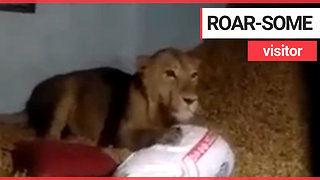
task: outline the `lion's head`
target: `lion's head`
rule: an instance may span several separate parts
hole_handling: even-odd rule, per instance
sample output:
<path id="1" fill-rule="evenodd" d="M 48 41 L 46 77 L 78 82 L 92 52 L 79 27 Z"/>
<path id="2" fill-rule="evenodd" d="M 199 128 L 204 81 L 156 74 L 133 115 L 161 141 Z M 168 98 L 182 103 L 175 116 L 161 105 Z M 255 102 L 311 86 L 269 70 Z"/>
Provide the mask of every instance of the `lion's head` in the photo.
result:
<path id="1" fill-rule="evenodd" d="M 192 118 L 198 107 L 198 96 L 196 92 L 196 88 L 198 80 L 198 72 L 199 61 L 187 53 L 177 49 L 169 48 L 161 50 L 150 56 L 140 56 L 138 59 L 138 72 L 142 74 L 143 76 L 142 80 L 147 92 L 148 98 L 152 101 L 165 107 L 175 121 L 182 123 L 186 122 Z"/>

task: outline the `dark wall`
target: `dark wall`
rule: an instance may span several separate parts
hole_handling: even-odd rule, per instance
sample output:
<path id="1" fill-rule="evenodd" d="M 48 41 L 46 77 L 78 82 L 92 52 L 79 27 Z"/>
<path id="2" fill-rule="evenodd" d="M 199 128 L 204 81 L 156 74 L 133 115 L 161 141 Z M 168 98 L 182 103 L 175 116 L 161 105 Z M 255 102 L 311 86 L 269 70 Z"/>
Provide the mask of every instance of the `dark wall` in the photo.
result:
<path id="1" fill-rule="evenodd" d="M 34 4 L 0 4 L 0 10 L 7 11 L 17 12 L 26 13 L 35 13 L 36 5 Z"/>

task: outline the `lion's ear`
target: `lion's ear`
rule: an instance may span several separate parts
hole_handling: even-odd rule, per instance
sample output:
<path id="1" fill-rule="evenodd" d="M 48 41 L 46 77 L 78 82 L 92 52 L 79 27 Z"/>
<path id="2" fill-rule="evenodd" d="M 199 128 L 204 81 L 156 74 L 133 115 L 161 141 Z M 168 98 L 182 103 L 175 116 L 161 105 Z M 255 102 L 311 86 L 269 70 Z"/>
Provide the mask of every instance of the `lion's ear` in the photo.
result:
<path id="1" fill-rule="evenodd" d="M 141 55 L 137 57 L 136 67 L 139 72 L 143 71 L 147 66 L 148 65 L 149 57 L 148 55 Z"/>
<path id="2" fill-rule="evenodd" d="M 199 67 L 202 60 L 200 60 L 202 59 L 198 57 L 194 57 L 194 61 L 197 68 Z"/>
<path id="3" fill-rule="evenodd" d="M 196 67 L 200 67 L 199 66 L 202 61 L 202 58 L 195 54 L 194 52 L 190 51 L 186 53 L 190 56 L 191 56 L 193 63 Z"/>
<path id="4" fill-rule="evenodd" d="M 192 65 L 193 63 L 194 67 L 199 68 L 200 64 L 201 64 L 202 60 L 201 58 L 196 56 L 192 56 Z"/>

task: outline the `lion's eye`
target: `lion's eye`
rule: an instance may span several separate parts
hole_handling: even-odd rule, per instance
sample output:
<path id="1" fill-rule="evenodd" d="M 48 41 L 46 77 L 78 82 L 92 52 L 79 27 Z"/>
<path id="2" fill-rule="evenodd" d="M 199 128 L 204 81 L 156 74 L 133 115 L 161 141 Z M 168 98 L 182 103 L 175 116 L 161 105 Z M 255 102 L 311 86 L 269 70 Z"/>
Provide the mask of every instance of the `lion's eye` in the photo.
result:
<path id="1" fill-rule="evenodd" d="M 198 74 L 199 73 L 195 72 L 191 74 L 191 78 L 193 79 L 196 79 L 198 76 Z"/>
<path id="2" fill-rule="evenodd" d="M 165 73 L 166 76 L 172 78 L 176 78 L 176 75 L 174 71 L 172 70 L 166 70 Z"/>

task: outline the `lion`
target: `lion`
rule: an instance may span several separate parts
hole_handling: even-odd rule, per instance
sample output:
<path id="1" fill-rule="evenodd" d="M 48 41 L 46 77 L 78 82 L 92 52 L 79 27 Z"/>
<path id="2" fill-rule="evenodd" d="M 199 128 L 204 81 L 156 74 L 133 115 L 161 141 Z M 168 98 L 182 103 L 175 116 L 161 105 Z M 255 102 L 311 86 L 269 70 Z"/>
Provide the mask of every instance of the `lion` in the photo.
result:
<path id="1" fill-rule="evenodd" d="M 93 141 L 95 145 L 103 146 L 112 145 L 116 147 L 127 148 L 131 150 L 137 150 L 141 148 L 149 146 L 157 142 L 162 143 L 173 143 L 179 139 L 179 130 L 170 128 L 175 124 L 180 123 L 188 123 L 194 116 L 199 107 L 198 96 L 196 92 L 196 88 L 198 80 L 198 72 L 199 60 L 193 57 L 186 52 L 173 48 L 168 48 L 159 51 L 149 56 L 138 56 L 137 71 L 133 75 L 111 68 L 103 68 L 72 72 L 68 74 L 59 75 L 44 81 L 35 87 L 30 98 L 27 103 L 26 109 L 29 119 L 29 124 L 36 129 L 38 135 L 46 137 L 59 139 L 63 138 L 67 135 L 73 135 L 88 138 Z"/>

